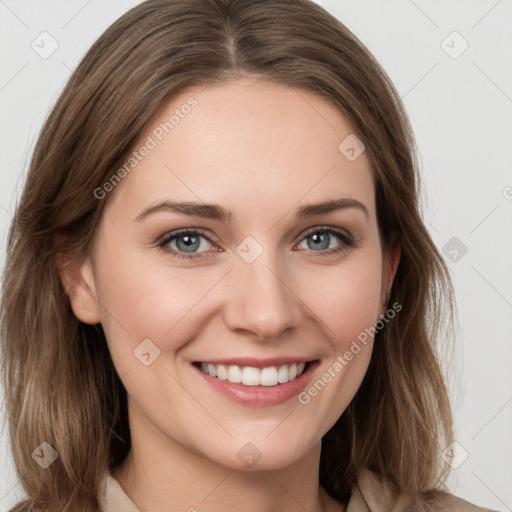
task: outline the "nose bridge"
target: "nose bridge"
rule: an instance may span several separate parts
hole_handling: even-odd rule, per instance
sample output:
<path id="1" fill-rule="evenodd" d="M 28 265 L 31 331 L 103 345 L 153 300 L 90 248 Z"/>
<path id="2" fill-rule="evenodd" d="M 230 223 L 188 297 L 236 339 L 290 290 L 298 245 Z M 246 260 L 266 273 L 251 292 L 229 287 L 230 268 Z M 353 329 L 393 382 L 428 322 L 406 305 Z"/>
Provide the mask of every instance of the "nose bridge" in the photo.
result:
<path id="1" fill-rule="evenodd" d="M 256 248 L 249 239 L 246 245 L 240 244 L 238 250 L 240 257 L 236 262 L 233 274 L 233 293 L 230 298 L 229 312 L 227 320 L 231 328 L 251 331 L 262 338 L 272 338 L 288 328 L 297 326 L 301 318 L 300 307 L 296 296 L 292 291 L 293 284 L 289 282 L 291 273 L 286 272 L 286 264 L 273 249 L 260 247 L 259 254 L 255 257 Z M 240 254 L 240 250 L 253 251 L 252 258 L 244 258 L 244 253 Z"/>

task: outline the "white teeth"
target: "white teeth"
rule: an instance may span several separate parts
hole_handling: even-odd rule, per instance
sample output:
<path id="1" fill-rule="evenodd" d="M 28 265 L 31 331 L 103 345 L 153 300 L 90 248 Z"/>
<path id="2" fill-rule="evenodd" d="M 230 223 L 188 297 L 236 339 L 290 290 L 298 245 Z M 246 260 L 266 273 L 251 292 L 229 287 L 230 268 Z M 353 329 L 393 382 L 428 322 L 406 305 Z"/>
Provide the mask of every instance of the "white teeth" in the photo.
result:
<path id="1" fill-rule="evenodd" d="M 208 372 L 211 376 L 216 377 L 217 375 L 217 371 L 216 366 L 212 364 L 208 364 Z"/>
<path id="2" fill-rule="evenodd" d="M 249 367 L 244 367 L 242 371 L 242 384 L 249 386 L 253 386 L 260 385 L 260 372 L 257 368 Z"/>
<path id="3" fill-rule="evenodd" d="M 288 382 L 289 378 L 288 376 L 289 376 L 288 368 L 286 365 L 279 367 L 278 376 L 278 382 L 280 383 L 284 383 Z"/>
<path id="4" fill-rule="evenodd" d="M 241 383 L 242 381 L 242 370 L 237 366 L 228 366 L 227 379 L 229 382 L 236 383 Z"/>
<path id="5" fill-rule="evenodd" d="M 228 371 L 225 365 L 217 365 L 217 370 L 216 368 L 217 374 L 217 378 L 219 378 L 221 380 L 227 380 L 228 376 Z"/>
<path id="6" fill-rule="evenodd" d="M 264 386 L 274 386 L 278 384 L 278 373 L 276 367 L 271 367 L 269 368 L 262 368 L 260 376 L 260 384 Z"/>
<path id="7" fill-rule="evenodd" d="M 220 365 L 201 363 L 200 367 L 203 372 L 221 380 L 226 380 L 232 383 L 242 383 L 247 386 L 273 386 L 286 383 L 300 376 L 304 371 L 306 364 L 304 363 L 285 365 L 278 367 L 273 366 L 260 369 L 253 367 L 241 367 L 234 365 Z"/>

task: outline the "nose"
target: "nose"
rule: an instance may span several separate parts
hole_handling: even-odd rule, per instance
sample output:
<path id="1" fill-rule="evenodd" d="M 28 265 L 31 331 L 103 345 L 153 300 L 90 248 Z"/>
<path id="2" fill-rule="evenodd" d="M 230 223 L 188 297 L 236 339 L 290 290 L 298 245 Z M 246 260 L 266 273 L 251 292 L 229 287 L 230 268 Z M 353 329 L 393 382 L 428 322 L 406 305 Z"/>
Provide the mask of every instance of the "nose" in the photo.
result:
<path id="1" fill-rule="evenodd" d="M 239 260 L 232 272 L 232 280 L 224 317 L 229 329 L 249 332 L 265 340 L 277 338 L 284 331 L 298 326 L 302 318 L 301 302 L 296 287 L 290 277 L 292 273 L 287 271 L 284 263 L 278 265 L 276 261 L 265 256 L 265 251 L 254 263 L 248 263 Z"/>

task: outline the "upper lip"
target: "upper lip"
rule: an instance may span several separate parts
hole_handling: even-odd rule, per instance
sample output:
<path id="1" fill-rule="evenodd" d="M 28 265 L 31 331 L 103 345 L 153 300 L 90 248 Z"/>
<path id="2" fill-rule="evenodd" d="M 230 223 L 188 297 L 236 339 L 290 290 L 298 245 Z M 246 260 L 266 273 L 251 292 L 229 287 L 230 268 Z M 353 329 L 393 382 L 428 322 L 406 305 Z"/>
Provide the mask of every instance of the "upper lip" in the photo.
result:
<path id="1" fill-rule="evenodd" d="M 216 359 L 197 361 L 197 363 L 203 363 L 217 365 L 233 366 L 248 367 L 263 368 L 277 366 L 305 363 L 313 361 L 315 358 L 312 358 L 291 356 L 278 357 L 264 359 L 247 357 L 241 358 L 232 358 Z"/>

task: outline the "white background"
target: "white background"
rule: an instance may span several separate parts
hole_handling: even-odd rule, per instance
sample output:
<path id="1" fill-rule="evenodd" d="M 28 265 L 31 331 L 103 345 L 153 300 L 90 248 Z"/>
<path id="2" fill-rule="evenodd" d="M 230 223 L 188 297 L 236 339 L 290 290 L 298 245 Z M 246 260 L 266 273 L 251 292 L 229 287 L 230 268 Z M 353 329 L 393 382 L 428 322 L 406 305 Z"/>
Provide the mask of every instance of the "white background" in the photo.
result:
<path id="1" fill-rule="evenodd" d="M 457 237 L 457 262 L 451 245 L 444 251 L 455 282 L 460 327 L 455 356 L 448 364 L 458 443 L 450 485 L 454 493 L 478 505 L 502 511 L 512 510 L 512 324 L 512 91 L 512 0 L 481 0 L 477 1 L 417 0 L 317 0 L 351 29 L 378 59 L 395 84 L 408 110 L 417 140 L 425 191 L 425 220 L 440 251 L 452 237 Z M 0 138 L 1 142 L 0 201 L 1 262 L 3 266 L 6 233 L 38 130 L 68 77 L 92 42 L 118 17 L 139 1 L 70 0 L 66 1 L 0 0 Z M 0 510 L 7 510 L 24 495 L 14 471 L 5 429 L 0 437 L 0 484 Z M 42 45 L 40 34 L 46 30 L 59 44 L 55 52 L 44 60 L 31 47 L 31 43 Z M 461 258 L 461 244 L 468 248 Z M 466 42 L 470 46 L 458 57 Z M 5 420 L 5 410 L 2 406 L 0 417 Z M 51 48 L 47 38 L 45 48 Z"/>

